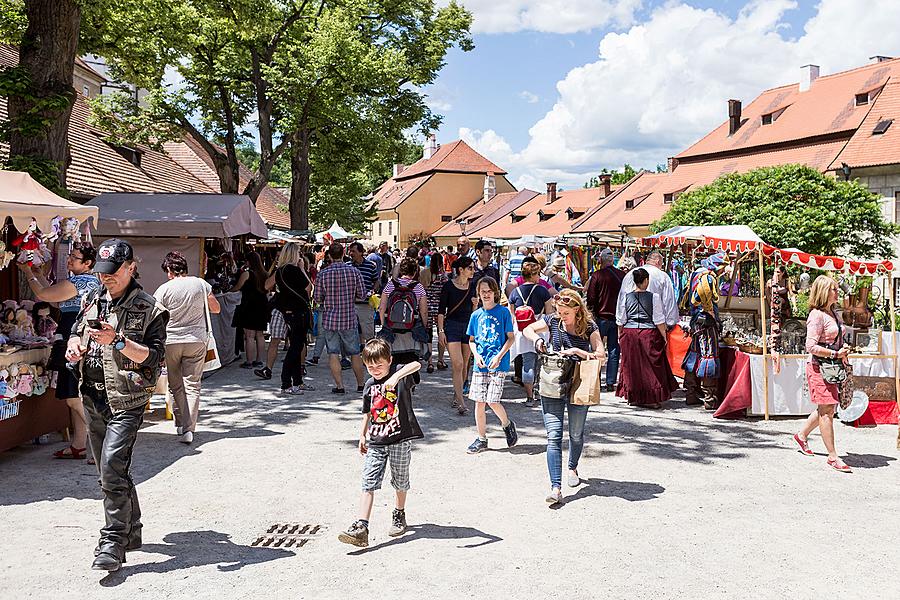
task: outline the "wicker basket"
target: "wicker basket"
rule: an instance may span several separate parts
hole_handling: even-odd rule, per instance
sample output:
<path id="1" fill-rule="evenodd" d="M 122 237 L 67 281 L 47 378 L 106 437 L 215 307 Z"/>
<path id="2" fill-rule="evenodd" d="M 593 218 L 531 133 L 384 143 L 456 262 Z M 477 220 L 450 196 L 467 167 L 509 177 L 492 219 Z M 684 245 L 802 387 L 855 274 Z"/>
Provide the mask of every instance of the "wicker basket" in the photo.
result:
<path id="1" fill-rule="evenodd" d="M 760 355 L 763 353 L 763 349 L 759 346 L 748 344 L 739 344 L 738 346 L 739 350 L 745 353 L 749 354 L 753 354 Z"/>

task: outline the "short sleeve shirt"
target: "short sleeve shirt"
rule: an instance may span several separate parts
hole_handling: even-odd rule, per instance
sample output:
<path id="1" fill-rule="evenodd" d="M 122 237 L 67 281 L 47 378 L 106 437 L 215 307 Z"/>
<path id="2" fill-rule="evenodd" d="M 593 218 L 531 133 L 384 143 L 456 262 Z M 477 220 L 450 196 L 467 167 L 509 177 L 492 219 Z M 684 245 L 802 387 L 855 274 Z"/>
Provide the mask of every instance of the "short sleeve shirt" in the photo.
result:
<path id="1" fill-rule="evenodd" d="M 544 287 L 536 283 L 526 283 L 517 287 L 511 294 L 509 300 L 516 308 L 522 307 L 527 303 L 534 311 L 536 316 L 543 313 L 545 305 L 552 297 L 549 291 Z"/>
<path id="2" fill-rule="evenodd" d="M 508 309 L 500 305 L 496 305 L 489 310 L 481 307 L 471 315 L 466 333 L 474 339 L 475 347 L 485 363 L 489 364 L 500 352 L 505 344 L 509 333 L 513 333 L 514 329 L 511 315 Z M 497 371 L 504 373 L 509 370 L 510 362 L 510 355 L 508 350 L 504 355 Z M 488 372 L 489 369 L 480 367 L 476 364 L 474 368 L 480 372 Z"/>
<path id="3" fill-rule="evenodd" d="M 578 336 L 570 333 L 564 330 L 561 318 L 556 314 L 543 316 L 543 320 L 548 325 L 550 332 L 550 341 L 554 351 L 558 351 L 570 348 L 576 348 L 588 352 L 592 351 L 590 341 L 590 337 L 596 328 L 593 322 L 589 321 L 585 336 Z"/>
<path id="4" fill-rule="evenodd" d="M 73 312 L 77 313 L 80 309 L 83 298 L 89 293 L 100 288 L 100 282 L 96 275 L 88 274 L 72 275 L 68 280 L 75 286 L 76 294 L 73 298 L 59 303 L 59 308 L 61 312 Z"/>
<path id="5" fill-rule="evenodd" d="M 206 307 L 207 297 L 212 291 L 211 285 L 206 281 L 194 276 L 174 277 L 162 285 L 153 293 L 156 298 L 169 312 L 170 317 L 167 327 L 166 344 L 189 343 L 206 343 L 208 339 L 206 316 Z"/>
<path id="6" fill-rule="evenodd" d="M 395 444 L 412 439 L 418 439 L 424 437 L 413 410 L 410 388 L 414 384 L 412 376 L 403 377 L 393 391 L 384 390 L 383 383 L 403 365 L 394 363 L 385 378 L 378 380 L 370 378 L 364 387 L 362 413 L 371 415 L 367 435 L 370 444 L 374 446 L 383 446 Z"/>

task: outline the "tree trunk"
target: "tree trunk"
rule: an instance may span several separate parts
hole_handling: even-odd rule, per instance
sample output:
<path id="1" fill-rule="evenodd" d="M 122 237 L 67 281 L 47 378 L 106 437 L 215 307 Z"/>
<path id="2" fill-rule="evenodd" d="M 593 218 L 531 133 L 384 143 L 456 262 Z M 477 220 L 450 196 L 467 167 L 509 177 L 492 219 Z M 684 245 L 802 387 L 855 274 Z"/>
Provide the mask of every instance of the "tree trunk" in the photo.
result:
<path id="1" fill-rule="evenodd" d="M 291 144 L 291 165 L 292 181 L 289 208 L 291 220 L 291 229 L 298 230 L 307 230 L 309 226 L 309 203 L 311 166 L 309 161 L 310 143 L 308 131 L 301 131 L 295 140 Z"/>
<path id="2" fill-rule="evenodd" d="M 50 119 L 49 127 L 34 136 L 24 136 L 13 127 L 10 136 L 10 157 L 32 157 L 52 160 L 59 165 L 59 185 L 65 188 L 66 170 L 71 160 L 68 144 L 68 127 L 74 99 L 73 73 L 80 28 L 81 10 L 76 0 L 25 0 L 28 23 L 19 51 L 19 65 L 27 71 L 32 82 L 31 99 L 12 95 L 8 100 L 8 117 L 13 124 L 34 109 L 41 99 L 63 95 L 69 99 L 63 110 L 40 110 L 39 115 Z"/>

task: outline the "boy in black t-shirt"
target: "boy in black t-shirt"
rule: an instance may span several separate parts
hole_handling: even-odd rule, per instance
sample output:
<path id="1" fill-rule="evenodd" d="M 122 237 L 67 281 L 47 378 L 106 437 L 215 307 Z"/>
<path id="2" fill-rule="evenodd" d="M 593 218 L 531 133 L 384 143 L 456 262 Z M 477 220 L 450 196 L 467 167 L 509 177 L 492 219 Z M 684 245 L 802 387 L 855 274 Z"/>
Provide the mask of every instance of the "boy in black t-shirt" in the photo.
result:
<path id="1" fill-rule="evenodd" d="M 405 504 L 409 483 L 409 469 L 412 441 L 423 437 L 412 407 L 411 389 L 414 384 L 412 376 L 422 367 L 418 361 L 405 365 L 392 365 L 391 346 L 381 338 L 374 338 L 365 343 L 362 353 L 362 359 L 371 376 L 364 387 L 362 411 L 364 415 L 358 448 L 365 458 L 358 520 L 337 537 L 342 542 L 363 547 L 368 546 L 368 524 L 374 498 L 374 491 L 380 489 L 386 466 L 390 462 L 392 485 L 396 492 L 396 505 L 388 535 L 395 537 L 403 534 L 406 530 Z"/>

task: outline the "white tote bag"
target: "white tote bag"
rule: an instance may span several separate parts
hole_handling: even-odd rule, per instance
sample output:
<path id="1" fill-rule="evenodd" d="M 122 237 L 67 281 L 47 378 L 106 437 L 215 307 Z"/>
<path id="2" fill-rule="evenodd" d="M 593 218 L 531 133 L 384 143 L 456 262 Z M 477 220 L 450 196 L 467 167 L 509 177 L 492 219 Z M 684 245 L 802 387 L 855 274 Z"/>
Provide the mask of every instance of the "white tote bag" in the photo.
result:
<path id="1" fill-rule="evenodd" d="M 208 337 L 207 346 L 207 351 L 204 365 L 203 372 L 213 371 L 221 367 L 221 364 L 211 323 L 211 318 L 208 305 L 208 301 L 204 297 L 204 305 Z"/>

